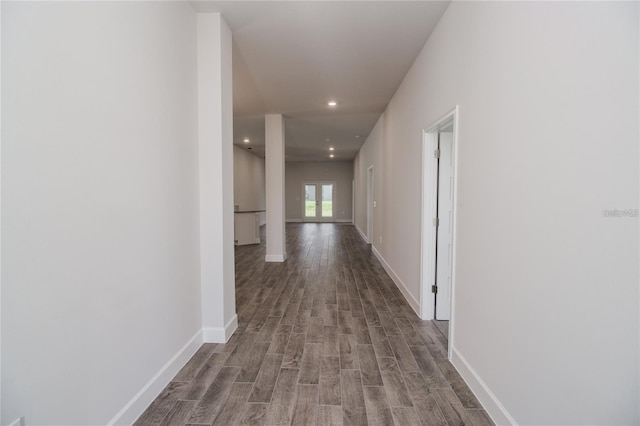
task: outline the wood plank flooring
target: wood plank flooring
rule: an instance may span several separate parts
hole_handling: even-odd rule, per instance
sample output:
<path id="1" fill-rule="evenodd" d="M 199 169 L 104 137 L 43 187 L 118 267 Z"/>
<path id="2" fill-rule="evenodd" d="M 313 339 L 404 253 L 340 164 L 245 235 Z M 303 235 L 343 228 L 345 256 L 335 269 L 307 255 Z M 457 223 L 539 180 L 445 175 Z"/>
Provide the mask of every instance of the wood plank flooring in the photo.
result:
<path id="1" fill-rule="evenodd" d="M 236 299 L 239 327 L 227 344 L 204 344 L 137 421 L 136 425 L 421 425 L 492 425 L 490 418 L 447 359 L 446 339 L 431 321 L 420 321 L 351 224 L 287 224 L 287 261 L 283 263 L 264 263 L 265 244 L 236 247 Z"/>

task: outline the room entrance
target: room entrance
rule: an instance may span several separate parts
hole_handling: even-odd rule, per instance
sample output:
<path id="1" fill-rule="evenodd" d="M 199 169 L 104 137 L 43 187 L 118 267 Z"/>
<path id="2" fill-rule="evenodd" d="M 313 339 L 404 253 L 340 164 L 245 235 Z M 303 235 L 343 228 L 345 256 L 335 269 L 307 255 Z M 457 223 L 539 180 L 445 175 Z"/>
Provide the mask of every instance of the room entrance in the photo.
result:
<path id="1" fill-rule="evenodd" d="M 303 221 L 316 222 L 333 222 L 335 219 L 335 182 L 303 182 L 303 203 L 302 207 L 303 211 Z"/>
<path id="2" fill-rule="evenodd" d="M 424 131 L 423 152 L 423 215 L 422 219 L 421 312 L 422 319 L 437 320 L 433 323 L 440 329 L 450 342 L 452 341 L 455 303 L 454 296 L 455 279 L 454 275 L 455 251 L 454 247 L 455 237 L 455 196 L 457 107 Z"/>

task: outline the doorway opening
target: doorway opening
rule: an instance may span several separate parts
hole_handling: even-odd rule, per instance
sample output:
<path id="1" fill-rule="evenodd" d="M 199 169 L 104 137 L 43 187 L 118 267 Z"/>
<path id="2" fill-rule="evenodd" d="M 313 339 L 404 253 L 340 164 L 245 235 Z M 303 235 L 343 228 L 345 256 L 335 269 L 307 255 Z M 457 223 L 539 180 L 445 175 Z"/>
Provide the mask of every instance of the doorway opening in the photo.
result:
<path id="1" fill-rule="evenodd" d="M 433 320 L 436 327 L 448 340 L 449 349 L 451 348 L 454 334 L 454 321 L 455 249 L 454 245 L 455 239 L 456 174 L 457 170 L 456 154 L 457 141 L 458 109 L 457 107 L 423 131 L 423 185 L 422 230 L 421 293 L 421 319 Z"/>
<path id="2" fill-rule="evenodd" d="M 373 244 L 373 209 L 374 205 L 373 196 L 373 166 L 370 166 L 367 170 L 367 199 L 366 203 L 367 209 L 367 239 L 369 244 Z"/>
<path id="3" fill-rule="evenodd" d="M 303 182 L 303 196 L 302 215 L 303 221 L 310 222 L 331 222 L 335 221 L 335 213 L 336 209 L 335 202 L 335 182 Z"/>

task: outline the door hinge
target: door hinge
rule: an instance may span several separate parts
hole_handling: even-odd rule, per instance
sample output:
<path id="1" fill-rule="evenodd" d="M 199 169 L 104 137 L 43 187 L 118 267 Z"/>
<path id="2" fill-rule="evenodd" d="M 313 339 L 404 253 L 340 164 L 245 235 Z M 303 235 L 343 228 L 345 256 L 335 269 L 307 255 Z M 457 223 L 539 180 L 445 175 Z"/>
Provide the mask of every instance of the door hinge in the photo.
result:
<path id="1" fill-rule="evenodd" d="M 437 217 L 433 219 L 433 226 L 437 226 L 435 227 L 439 226 L 439 218 Z"/>
<path id="2" fill-rule="evenodd" d="M 432 285 L 432 293 L 437 294 L 438 291 L 436 290 L 438 289 L 437 285 Z"/>
<path id="3" fill-rule="evenodd" d="M 434 152 L 434 158 L 439 159 L 440 157 L 440 150 L 438 149 L 437 148 Z"/>

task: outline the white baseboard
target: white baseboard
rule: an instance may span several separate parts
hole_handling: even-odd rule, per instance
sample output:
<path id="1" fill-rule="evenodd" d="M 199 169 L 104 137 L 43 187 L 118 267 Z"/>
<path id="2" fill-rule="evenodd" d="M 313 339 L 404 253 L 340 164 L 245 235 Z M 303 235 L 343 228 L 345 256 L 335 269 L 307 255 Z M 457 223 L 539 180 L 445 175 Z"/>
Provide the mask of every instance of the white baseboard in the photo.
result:
<path id="1" fill-rule="evenodd" d="M 418 301 L 411 294 L 406 286 L 386 261 L 376 248 L 372 244 L 372 250 L 377 259 L 379 260 L 385 270 L 400 290 L 404 297 L 407 301 L 416 314 L 420 317 L 420 305 Z"/>
<path id="2" fill-rule="evenodd" d="M 8 426 L 25 426 L 25 419 L 24 417 L 21 417 L 8 424 Z"/>
<path id="3" fill-rule="evenodd" d="M 358 225 L 354 223 L 354 226 L 364 241 L 368 244 L 370 244 L 370 243 L 367 237 L 363 231 L 362 231 Z"/>
<path id="4" fill-rule="evenodd" d="M 202 330 L 199 330 L 141 389 L 106 425 L 131 425 L 144 411 L 166 386 L 201 346 L 203 342 L 202 337 L 203 335 Z"/>
<path id="5" fill-rule="evenodd" d="M 286 219 L 285 222 L 288 223 L 299 223 L 303 221 L 300 219 Z"/>
<path id="6" fill-rule="evenodd" d="M 475 395 L 493 421 L 497 425 L 517 425 L 517 423 L 498 399 L 467 361 L 459 352 L 455 347 L 452 347 L 451 362 Z"/>
<path id="7" fill-rule="evenodd" d="M 351 223 L 354 221 L 351 219 L 336 219 L 336 221 L 334 222 L 341 223 Z"/>
<path id="8" fill-rule="evenodd" d="M 207 327 L 202 329 L 203 343 L 226 343 L 238 327 L 237 314 L 234 314 L 231 320 L 226 324 L 224 328 L 220 327 Z"/>
<path id="9" fill-rule="evenodd" d="M 265 262 L 284 262 L 286 259 L 286 254 L 282 254 L 282 255 L 279 254 L 275 255 L 271 255 L 267 254 L 265 257 Z"/>

